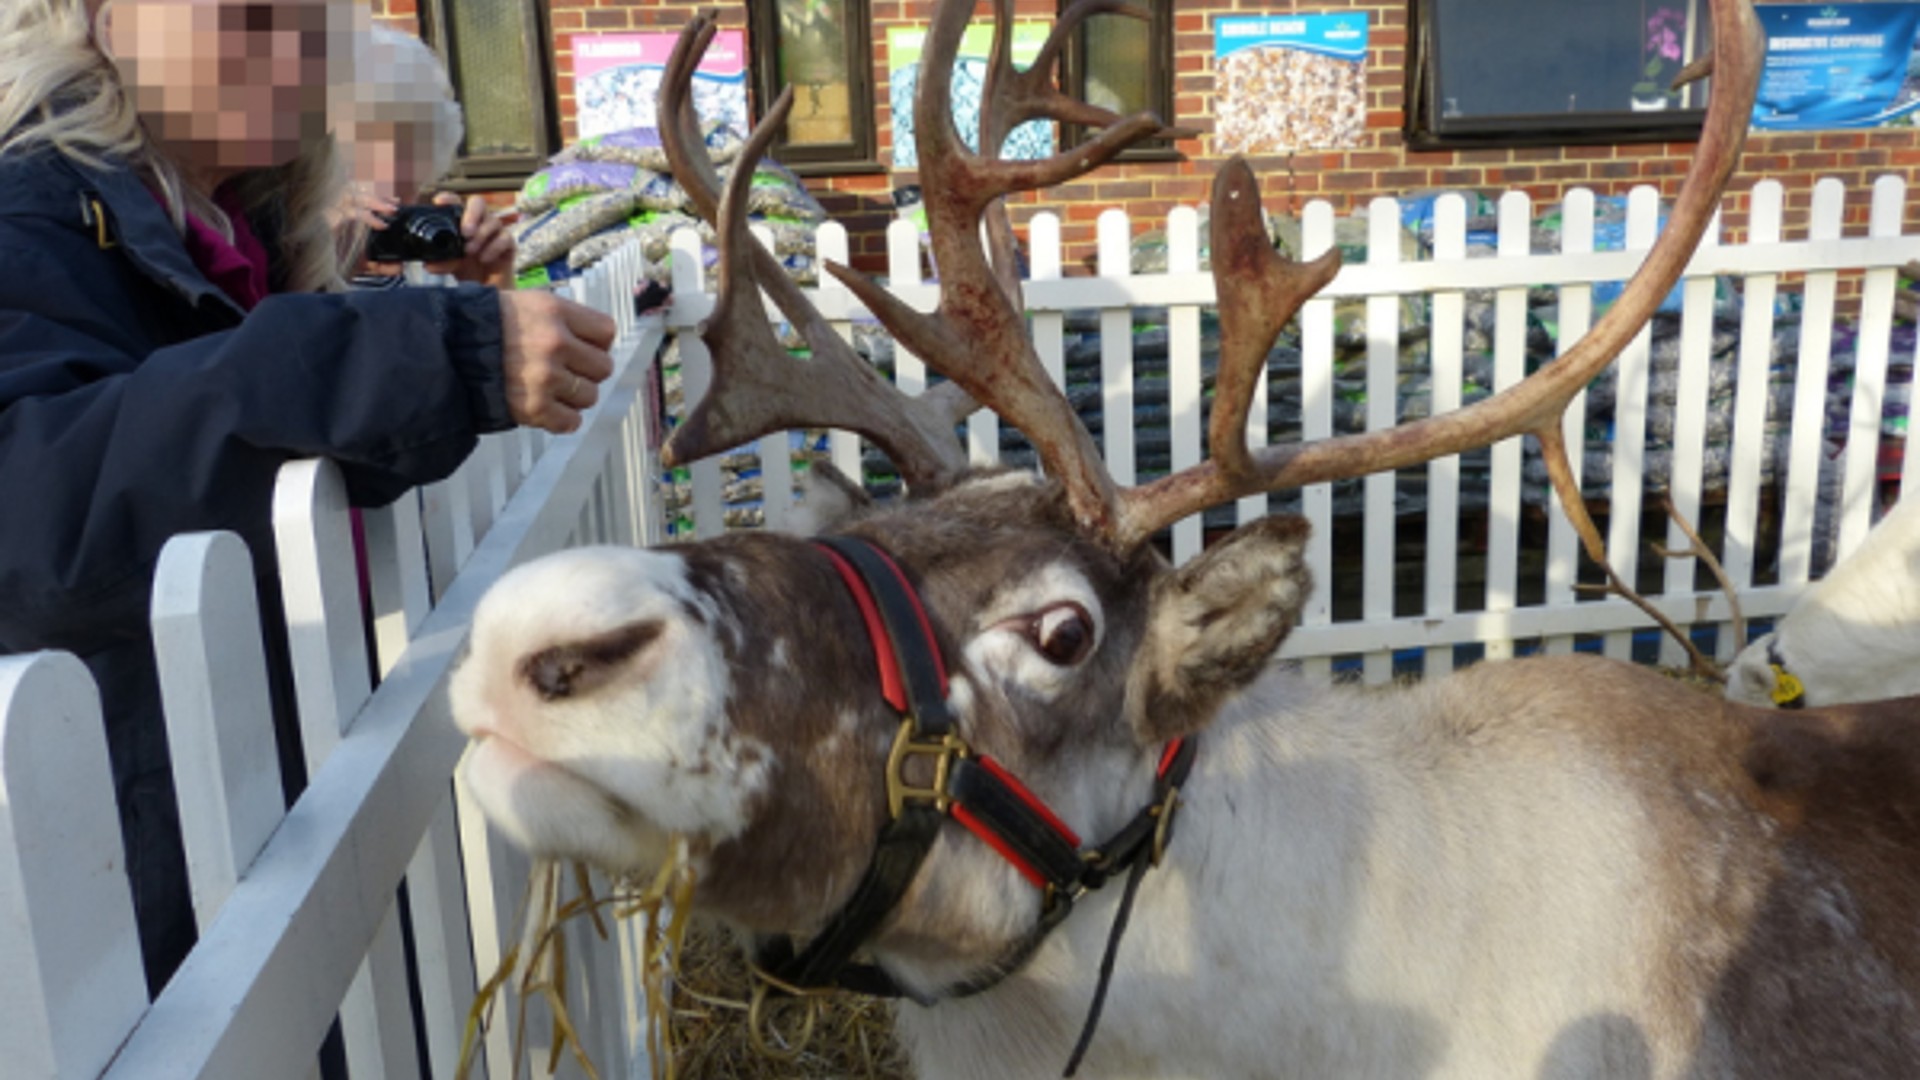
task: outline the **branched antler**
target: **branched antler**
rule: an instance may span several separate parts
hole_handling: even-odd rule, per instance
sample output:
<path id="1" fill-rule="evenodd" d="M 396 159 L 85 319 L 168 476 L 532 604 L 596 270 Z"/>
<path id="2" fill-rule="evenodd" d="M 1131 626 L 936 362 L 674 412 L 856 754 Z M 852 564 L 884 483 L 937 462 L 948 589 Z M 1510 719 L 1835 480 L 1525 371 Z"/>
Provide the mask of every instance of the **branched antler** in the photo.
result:
<path id="1" fill-rule="evenodd" d="M 790 427 L 823 426 L 853 430 L 872 440 L 892 459 L 909 486 L 936 487 L 965 468 L 966 460 L 953 435 L 954 426 L 977 407 L 957 386 L 943 385 L 915 398 L 898 391 L 832 331 L 771 254 L 748 233 L 747 204 L 754 169 L 792 108 L 791 87 L 774 103 L 737 157 L 723 193 L 691 101 L 691 77 L 717 28 L 712 11 L 701 12 L 678 40 L 661 85 L 659 127 L 675 177 L 716 231 L 720 256 L 718 298 L 702 333 L 714 359 L 712 387 L 668 440 L 662 457 L 670 464 L 693 460 Z M 763 288 L 808 344 L 811 360 L 792 358 L 776 339 L 760 297 Z"/>
<path id="2" fill-rule="evenodd" d="M 1659 544 L 1653 544 L 1654 553 L 1664 559 L 1693 557 L 1698 559 L 1706 566 L 1729 601 L 1731 627 L 1734 638 L 1733 649 L 1736 653 L 1745 648 L 1747 638 L 1746 623 L 1737 592 L 1718 557 L 1704 541 L 1695 528 L 1677 508 L 1669 497 L 1664 501 L 1667 514 L 1689 541 L 1688 548 L 1676 551 Z M 1725 673 L 1715 664 L 1714 673 L 1715 680 L 1725 682 Z"/>
<path id="3" fill-rule="evenodd" d="M 1695 157 L 1665 230 L 1620 297 L 1589 334 L 1524 381 L 1472 406 L 1394 428 L 1297 444 L 1247 448 L 1244 431 L 1251 398 L 1274 338 L 1299 307 L 1332 279 L 1340 264 L 1334 252 L 1303 265 L 1275 253 L 1261 224 L 1258 186 L 1244 161 L 1229 161 L 1214 181 L 1212 251 L 1224 338 L 1207 461 L 1176 474 L 1124 491 L 1115 485 L 1086 429 L 1045 372 L 1027 335 L 1003 201 L 1009 193 L 1048 187 L 1085 174 L 1139 140 L 1169 132 L 1148 112 L 1124 118 L 1070 98 L 1057 87 L 1056 68 L 1065 44 L 1087 19 L 1100 14 L 1144 14 L 1116 0 L 1079 0 L 1062 17 L 1033 66 L 1018 72 L 1011 61 L 1012 0 L 995 0 L 996 28 L 982 108 L 980 152 L 968 151 L 953 123 L 951 75 L 974 5 L 968 0 L 942 0 L 928 29 L 914 114 L 923 193 L 942 290 L 937 310 L 924 315 L 844 266 L 826 266 L 911 350 L 958 388 L 1028 435 L 1048 472 L 1061 484 L 1080 526 L 1118 551 L 1132 550 L 1174 520 L 1238 497 L 1410 466 L 1526 433 L 1541 439 L 1557 489 L 1591 554 L 1605 567 L 1604 550 L 1573 485 L 1559 424 L 1567 405 L 1643 326 L 1682 272 L 1714 212 L 1740 152 L 1757 84 L 1763 40 L 1749 0 L 1712 0 L 1714 54 L 1687 69 L 1689 79 L 1712 70 L 1717 81 Z M 676 175 L 709 217 L 717 215 L 717 178 L 703 151 L 685 88 L 697 51 L 713 33 L 710 19 L 681 41 L 661 104 Z M 743 228 L 731 212 L 723 244 L 737 252 L 724 262 L 723 287 L 742 297 L 724 305 L 728 323 L 749 321 L 733 312 L 757 306 L 751 286 L 757 280 L 815 346 L 816 358 L 841 355 L 831 337 L 763 250 L 737 239 Z M 1039 161 L 999 160 L 998 151 L 1016 125 L 1035 118 L 1103 127 L 1081 145 Z M 955 418 L 930 394 L 913 403 L 921 411 L 907 427 L 918 437 Z M 774 370 L 762 354 L 728 377 L 735 388 Z M 748 405 L 756 420 L 726 426 L 730 433 L 762 427 L 775 405 Z M 954 467 L 951 447 L 919 470 L 938 477 Z M 755 396 L 805 393 L 769 380 Z M 748 331 L 719 329 L 721 343 L 745 342 Z M 837 424 L 867 433 L 890 426 L 841 420 Z M 767 119 L 774 124 L 785 116 L 785 98 Z M 746 352 L 769 352 L 756 338 Z M 719 438 L 688 439 L 706 447 Z"/>
<path id="4" fill-rule="evenodd" d="M 1064 486 L 1079 522 L 1101 533 L 1111 528 L 1117 493 L 1091 438 L 1063 394 L 1049 379 L 1031 343 L 1013 277 L 1010 232 L 989 228 L 1002 252 L 997 273 L 980 238 L 980 224 L 988 209 L 1009 193 L 1051 186 L 1091 171 L 1131 144 L 1164 132 L 1160 121 L 1149 112 L 1122 118 L 1069 99 L 1057 89 L 1052 69 L 1072 28 L 1097 12 L 1124 9 L 1105 0 L 1084 0 L 1066 12 L 1038 61 L 1024 73 L 1014 71 L 1010 50 L 1011 0 L 996 0 L 996 38 L 983 97 L 982 151 L 969 151 L 953 123 L 950 73 L 972 11 L 971 4 L 943 3 L 933 17 L 923 49 L 921 78 L 914 115 L 923 197 L 929 213 L 932 250 L 941 278 L 941 301 L 934 313 L 919 313 L 864 277 L 837 266 L 828 266 L 908 348 L 1029 437 L 1048 472 Z M 1036 117 L 1076 122 L 1113 120 L 1086 143 L 1040 161 L 1002 161 L 996 156 L 1004 138 L 1019 123 Z"/>

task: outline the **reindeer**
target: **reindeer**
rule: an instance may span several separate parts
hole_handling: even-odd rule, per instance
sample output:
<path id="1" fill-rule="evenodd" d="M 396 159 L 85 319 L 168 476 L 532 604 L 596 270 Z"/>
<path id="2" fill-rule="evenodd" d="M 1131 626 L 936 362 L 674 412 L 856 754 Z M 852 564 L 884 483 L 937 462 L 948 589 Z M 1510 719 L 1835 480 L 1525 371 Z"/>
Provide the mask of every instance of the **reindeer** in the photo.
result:
<path id="1" fill-rule="evenodd" d="M 1920 498 L 1908 496 L 1895 505 L 1870 532 L 1860 547 L 1809 588 L 1770 632 L 1755 639 L 1740 652 L 1728 669 L 1726 693 L 1731 700 L 1798 708 L 1920 694 Z"/>
<path id="2" fill-rule="evenodd" d="M 943 296 L 935 312 L 918 313 L 844 267 L 829 267 L 904 344 L 949 380 L 913 398 L 897 392 L 837 339 L 745 230 L 746 165 L 722 188 L 699 142 L 687 81 L 715 23 L 696 17 L 676 48 L 660 101 L 675 174 L 721 235 L 721 296 L 703 333 L 716 363 L 712 388 L 666 446 L 669 460 L 687 461 L 792 425 L 856 429 L 896 461 L 914 497 L 889 506 L 846 504 L 823 538 L 738 534 L 666 549 L 574 549 L 511 570 L 482 602 L 451 695 L 454 718 L 473 741 L 465 776 L 495 825 L 532 852 L 644 873 L 682 836 L 698 874 L 694 904 L 753 938 L 755 963 L 780 984 L 900 994 L 897 1031 L 923 1078 L 1047 1076 L 1065 1065 L 1101 1077 L 1885 1077 L 1911 1075 L 1920 1061 L 1920 748 L 1911 702 L 1784 714 L 1724 702 L 1642 669 L 1589 656 L 1503 661 L 1391 691 L 1320 685 L 1272 661 L 1310 595 L 1303 520 L 1278 516 L 1244 526 L 1177 569 L 1150 542 L 1170 522 L 1237 496 L 1401 467 L 1528 432 L 1546 444 L 1568 512 L 1581 516 L 1559 435 L 1561 409 L 1630 339 L 1676 280 L 1735 166 L 1757 80 L 1760 32 L 1745 0 L 1713 0 L 1715 94 L 1671 222 L 1623 296 L 1587 337 L 1524 382 L 1472 407 L 1382 432 L 1249 450 L 1242 433 L 1252 389 L 1274 333 L 1336 270 L 1333 255 L 1300 266 L 1275 254 L 1258 225 L 1259 193 L 1247 166 L 1230 162 L 1214 182 L 1212 239 L 1223 334 L 1207 462 L 1135 488 L 1118 487 L 1025 335 L 1001 197 L 1082 175 L 1161 126 L 1152 116 L 1116 117 L 1062 96 L 1051 75 L 1063 41 L 1107 0 L 1075 4 L 1027 72 L 1009 62 L 1012 0 L 998 0 L 981 147 L 1035 116 L 1106 127 L 1051 160 L 1014 163 L 967 152 L 954 129 L 945 79 L 923 78 L 914 116 Z M 953 425 L 982 405 L 1030 436 L 1045 472 L 968 471 Z M 974 2 L 943 0 L 926 37 L 927 70 L 949 71 Z M 812 346 L 797 362 L 770 335 L 762 288 Z M 792 103 L 789 91 L 750 138 L 746 161 L 764 151 Z"/>

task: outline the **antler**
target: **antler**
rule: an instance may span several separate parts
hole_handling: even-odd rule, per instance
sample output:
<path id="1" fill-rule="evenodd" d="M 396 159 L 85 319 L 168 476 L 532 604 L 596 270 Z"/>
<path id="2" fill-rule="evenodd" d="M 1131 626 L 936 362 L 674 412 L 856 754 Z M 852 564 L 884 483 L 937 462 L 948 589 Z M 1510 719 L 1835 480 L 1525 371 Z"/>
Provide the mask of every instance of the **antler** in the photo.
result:
<path id="1" fill-rule="evenodd" d="M 953 427 L 978 407 L 957 385 L 943 384 L 913 398 L 886 381 L 829 327 L 770 253 L 748 233 L 747 200 L 755 167 L 792 108 L 790 86 L 756 127 L 736 160 L 723 193 L 691 101 L 691 78 L 717 27 L 713 11 L 699 13 L 681 33 L 662 80 L 658 122 L 673 174 L 714 229 L 720 254 L 718 296 L 701 335 L 714 357 L 711 388 L 667 441 L 662 458 L 669 464 L 694 460 L 775 432 L 808 425 L 854 430 L 877 444 L 893 461 L 910 487 L 937 486 L 967 467 Z M 764 289 L 811 348 L 811 360 L 796 360 L 778 343 L 761 299 Z"/>
<path id="2" fill-rule="evenodd" d="M 914 115 L 923 196 L 929 216 L 932 248 L 941 279 L 941 300 L 934 313 L 921 314 L 865 278 L 837 265 L 828 266 L 909 349 L 1029 437 L 1048 472 L 1064 485 L 1077 518 L 1086 527 L 1104 533 L 1112 527 L 1119 497 L 1094 443 L 1063 394 L 1047 376 L 1030 339 L 1012 273 L 1011 239 L 1003 228 L 991 228 L 1002 274 L 997 274 L 979 237 L 983 215 L 1008 193 L 1053 186 L 1093 170 L 1130 145 L 1164 130 L 1151 112 L 1125 118 L 1066 97 L 1059 89 L 1052 73 L 1065 41 L 1086 18 L 1101 12 L 1141 13 L 1111 0 L 1082 0 L 1061 16 L 1037 61 L 1024 74 L 1013 69 L 1010 44 L 1012 0 L 996 0 L 995 39 L 982 103 L 981 152 L 969 152 L 954 126 L 950 79 L 962 36 L 972 17 L 972 3 L 942 3 L 935 13 L 926 38 Z M 1033 118 L 1105 123 L 1103 130 L 1083 144 L 1038 162 L 997 160 L 1000 145 L 1017 124 Z"/>
<path id="3" fill-rule="evenodd" d="M 1718 77 L 1698 147 L 1667 227 L 1620 297 L 1589 335 L 1518 385 L 1467 408 L 1382 431 L 1250 450 L 1243 444 L 1248 408 L 1268 349 L 1279 330 L 1339 269 L 1335 252 L 1303 265 L 1276 254 L 1260 224 L 1258 184 L 1243 160 L 1231 160 L 1214 179 L 1212 250 L 1223 342 L 1207 462 L 1125 491 L 1115 485 L 1086 429 L 1045 372 L 1026 330 L 1002 199 L 1009 193 L 1055 185 L 1091 171 L 1139 140 L 1168 132 L 1150 112 L 1123 118 L 1061 94 L 1053 73 L 1064 43 L 1086 18 L 1102 13 L 1144 14 L 1117 0 L 1080 0 L 1063 14 L 1035 64 L 1019 73 L 1011 62 L 1012 0 L 995 0 L 996 27 L 982 107 L 980 153 L 967 150 L 953 124 L 950 76 L 974 4 L 947 0 L 938 6 L 926 39 L 914 116 L 923 190 L 942 288 L 939 307 L 924 315 L 844 266 L 826 265 L 902 343 L 951 381 L 915 400 L 891 390 L 828 330 L 765 251 L 743 240 L 744 179 L 731 185 L 732 209 L 716 206 L 717 176 L 707 158 L 687 95 L 692 66 L 714 31 L 711 15 L 702 15 L 680 40 L 663 89 L 661 121 L 676 177 L 708 218 L 723 218 L 722 299 L 706 332 L 716 354 L 716 386 L 669 446 L 671 458 L 681 460 L 799 422 L 828 423 L 865 433 L 896 459 L 905 475 L 940 479 L 963 467 L 950 427 L 976 400 L 1028 435 L 1047 470 L 1063 487 L 1079 525 L 1118 550 L 1130 550 L 1173 521 L 1239 497 L 1405 467 L 1527 433 L 1540 438 L 1560 500 L 1589 541 L 1597 535 L 1574 486 L 1557 424 L 1567 405 L 1640 329 L 1683 271 L 1737 162 L 1757 86 L 1763 38 L 1748 0 L 1712 0 L 1714 56 L 1691 70 Z M 1018 124 L 1034 118 L 1105 126 L 1086 143 L 1038 162 L 998 160 L 999 146 Z M 799 386 L 766 327 L 755 284 L 765 288 L 814 348 L 818 373 Z M 777 102 L 735 169 L 748 169 L 786 113 L 791 94 Z M 744 389 L 753 399 L 727 402 Z"/>
<path id="4" fill-rule="evenodd" d="M 1268 254 L 1264 230 L 1227 221 L 1227 213 L 1257 219 L 1257 194 L 1250 171 L 1238 158 L 1223 168 L 1214 183 L 1213 270 L 1222 305 L 1221 393 L 1210 424 L 1210 461 L 1124 493 L 1113 537 L 1118 548 L 1133 547 L 1164 526 L 1202 509 L 1243 496 L 1405 467 L 1526 433 L 1541 439 L 1561 502 L 1585 533 L 1592 530 L 1566 464 L 1558 419 L 1577 394 L 1638 332 L 1680 275 L 1708 224 L 1739 157 L 1756 91 L 1763 46 L 1758 20 L 1746 0 L 1713 0 L 1713 72 L 1717 79 L 1698 147 L 1667 227 L 1617 301 L 1589 335 L 1519 384 L 1473 406 L 1385 430 L 1244 452 L 1237 447 L 1253 385 L 1275 330 L 1335 268 L 1331 262 L 1300 267 Z"/>

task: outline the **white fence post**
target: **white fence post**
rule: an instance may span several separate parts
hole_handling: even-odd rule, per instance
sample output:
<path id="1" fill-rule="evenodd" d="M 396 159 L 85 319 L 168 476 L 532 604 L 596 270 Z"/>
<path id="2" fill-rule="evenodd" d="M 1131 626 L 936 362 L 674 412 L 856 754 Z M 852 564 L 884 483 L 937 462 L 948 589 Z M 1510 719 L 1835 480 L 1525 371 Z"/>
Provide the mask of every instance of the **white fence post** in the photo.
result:
<path id="1" fill-rule="evenodd" d="M 1458 454 L 1436 459 L 1428 465 L 1427 521 L 1424 616 L 1436 617 L 1453 613 L 1457 607 L 1461 460 Z M 1438 415 L 1460 408 L 1464 378 L 1464 292 L 1448 289 L 1433 295 L 1430 322 L 1431 414 Z M 1455 192 L 1437 198 L 1434 209 L 1434 260 L 1445 263 L 1464 263 L 1467 257 L 1465 199 Z M 1428 648 L 1423 659 L 1423 673 L 1431 678 L 1452 671 L 1454 660 L 1452 647 Z"/>
<path id="2" fill-rule="evenodd" d="M 1136 455 L 1134 435 L 1134 414 L 1135 402 L 1133 365 L 1132 310 L 1124 307 L 1104 309 L 1100 315 L 1100 366 L 1102 389 L 1101 419 L 1103 435 L 1101 445 L 1108 469 L 1117 485 L 1132 485 L 1136 477 Z M 1110 209 L 1102 212 L 1097 220 L 1098 268 L 1103 280 L 1131 277 L 1131 236 L 1129 220 L 1124 210 Z"/>
<path id="3" fill-rule="evenodd" d="M 1557 498 L 1549 500 L 1548 562 L 1544 598 L 1548 605 L 1569 606 L 1577 602 L 1575 589 L 1581 557 L 1578 538 L 1565 508 Z M 1568 192 L 1562 204 L 1561 252 L 1575 256 L 1593 253 L 1595 196 L 1589 189 L 1579 188 Z M 1559 290 L 1557 355 L 1562 355 L 1586 335 L 1592 326 L 1593 288 L 1588 284 L 1565 284 Z M 1562 432 L 1576 487 L 1584 493 L 1588 393 L 1583 389 L 1573 400 L 1563 417 Z M 1575 645 L 1574 635 L 1550 635 L 1543 644 L 1547 653 L 1571 653 Z"/>
<path id="4" fill-rule="evenodd" d="M 1204 437 L 1202 418 L 1203 396 L 1201 342 L 1201 313 L 1198 305 L 1175 305 L 1169 309 L 1168 332 L 1169 337 L 1168 378 L 1171 469 L 1177 471 L 1200 464 Z M 1199 221 L 1197 211 L 1184 206 L 1173 209 L 1167 223 L 1168 270 L 1173 273 L 1199 273 Z M 1204 514 L 1195 514 L 1173 525 L 1172 552 L 1175 563 L 1183 563 L 1201 552 Z M 1265 401 L 1263 393 L 1257 395 L 1249 410 L 1250 439 L 1257 419 L 1259 446 L 1265 443 Z M 1264 389 L 1264 362 L 1261 383 Z"/>
<path id="5" fill-rule="evenodd" d="M 302 737 L 310 777 L 319 773 L 371 692 L 365 627 L 359 601 L 359 582 L 344 484 L 336 465 L 308 459 L 283 466 L 274 499 L 275 533 Z M 340 1008 L 349 1065 L 356 1079 L 418 1076 L 418 1065 L 397 909 L 391 903 L 365 963 Z M 457 473 L 450 483 L 460 485 L 463 478 Z"/>
<path id="6" fill-rule="evenodd" d="M 252 558 L 237 534 L 218 532 L 175 536 L 164 546 L 156 568 L 151 621 L 184 845 L 198 926 L 207 927 L 285 813 Z"/>
<path id="7" fill-rule="evenodd" d="M 98 694 L 84 665 L 67 653 L 41 653 L 0 658 L 0 929 L 0 1046 L 8 1076 L 92 1077 L 105 1067 L 147 1007 L 145 985 Z"/>
<path id="8" fill-rule="evenodd" d="M 1485 609 L 1490 612 L 1507 612 L 1517 607 L 1520 535 L 1522 439 L 1514 436 L 1491 447 L 1491 472 L 1487 511 L 1486 590 Z M 1524 380 L 1529 313 L 1525 286 L 1499 289 L 1495 295 L 1494 390 L 1500 392 Z M 1531 254 L 1531 203 L 1524 192 L 1508 192 L 1498 201 L 1498 252 L 1500 259 L 1525 259 Z M 1503 633 L 1486 642 L 1486 659 L 1510 658 L 1514 653 L 1515 641 Z"/>
<path id="9" fill-rule="evenodd" d="M 1396 578 L 1395 555 L 1397 474 L 1389 470 L 1364 477 L 1362 616 L 1369 621 L 1392 619 Z M 1365 303 L 1366 361 L 1366 431 L 1377 431 L 1394 427 L 1397 422 L 1401 298 L 1396 293 L 1369 297 Z M 1367 267 L 1373 269 L 1392 267 L 1401 263 L 1399 202 L 1385 197 L 1371 200 L 1368 209 Z M 1392 650 L 1370 650 L 1363 657 L 1363 677 L 1368 684 L 1383 684 L 1392 677 Z"/>
<path id="10" fill-rule="evenodd" d="M 1304 303 L 1301 313 L 1301 389 L 1302 439 L 1309 441 L 1331 437 L 1333 430 L 1333 350 L 1335 303 L 1331 297 L 1319 296 Z M 1309 566 L 1316 582 L 1332 583 L 1333 492 L 1331 483 L 1308 485 L 1301 493 L 1302 512 L 1313 525 L 1307 553 Z M 1331 205 L 1322 199 L 1307 203 L 1302 216 L 1302 261 L 1316 258 L 1335 247 L 1335 217 Z M 1331 588 L 1323 584 L 1308 601 L 1301 622 L 1306 628 L 1331 624 Z M 1307 675 L 1324 680 L 1332 671 L 1328 656 L 1312 656 L 1302 664 Z"/>

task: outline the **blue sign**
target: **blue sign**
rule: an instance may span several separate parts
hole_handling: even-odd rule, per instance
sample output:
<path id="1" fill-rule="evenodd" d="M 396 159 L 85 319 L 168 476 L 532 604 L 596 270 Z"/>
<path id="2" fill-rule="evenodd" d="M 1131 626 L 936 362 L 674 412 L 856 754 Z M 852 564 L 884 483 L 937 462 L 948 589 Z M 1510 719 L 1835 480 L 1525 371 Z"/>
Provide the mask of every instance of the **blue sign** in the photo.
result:
<path id="1" fill-rule="evenodd" d="M 1795 4 L 1756 5 L 1767 37 L 1767 51 L 1753 117 L 1753 127 L 1765 130 L 1800 130 L 1877 127 L 1920 109 L 1920 71 L 1909 86 L 1909 68 L 1913 64 L 1916 32 L 1920 30 L 1920 3 Z"/>
<path id="2" fill-rule="evenodd" d="M 1368 39 L 1369 15 L 1364 11 L 1332 15 L 1288 16 L 1236 16 L 1215 18 L 1216 58 L 1223 58 L 1240 49 L 1258 46 L 1277 46 L 1328 56 L 1339 60 L 1360 61 L 1365 59 Z"/>

